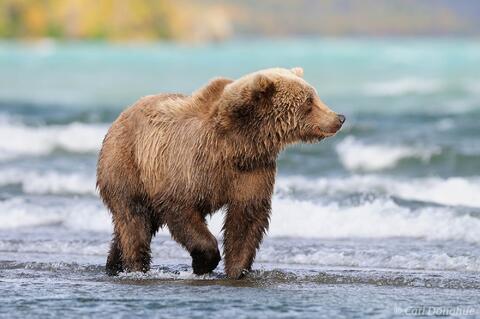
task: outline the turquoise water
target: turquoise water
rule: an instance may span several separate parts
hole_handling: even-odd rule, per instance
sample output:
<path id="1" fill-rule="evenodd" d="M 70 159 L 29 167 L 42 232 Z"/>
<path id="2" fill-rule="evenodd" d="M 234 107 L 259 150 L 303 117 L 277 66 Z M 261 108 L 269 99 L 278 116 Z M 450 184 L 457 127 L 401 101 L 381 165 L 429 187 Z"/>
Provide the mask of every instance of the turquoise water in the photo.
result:
<path id="1" fill-rule="evenodd" d="M 263 318 L 270 317 L 406 317 L 416 314 L 480 315 L 479 297 L 480 243 L 480 42 L 472 40 L 363 40 L 305 39 L 269 41 L 249 40 L 198 46 L 166 44 L 124 45 L 43 42 L 38 44 L 0 43 L 0 317 L 51 316 L 76 317 L 80 316 L 217 317 Z M 95 190 L 95 167 L 97 153 L 106 130 L 122 109 L 144 95 L 167 91 L 190 93 L 217 75 L 235 78 L 254 70 L 276 66 L 305 68 L 305 79 L 315 87 L 324 101 L 334 110 L 347 116 L 347 124 L 338 135 L 319 144 L 293 146 L 280 155 L 270 232 L 258 254 L 252 275 L 242 281 L 226 280 L 222 265 L 209 277 L 192 276 L 188 254 L 169 238 L 167 230 L 160 233 L 153 242 L 153 269 L 147 274 L 124 274 L 117 278 L 108 278 L 103 271 L 111 230 L 110 219 Z M 221 211 L 209 221 L 211 231 L 221 239 Z"/>

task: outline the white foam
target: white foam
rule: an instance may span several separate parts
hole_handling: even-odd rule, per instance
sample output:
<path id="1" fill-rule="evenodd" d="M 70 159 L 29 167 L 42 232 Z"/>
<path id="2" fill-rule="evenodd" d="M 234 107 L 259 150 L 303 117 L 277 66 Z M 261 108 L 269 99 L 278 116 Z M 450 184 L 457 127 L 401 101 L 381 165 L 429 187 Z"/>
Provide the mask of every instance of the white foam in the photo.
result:
<path id="1" fill-rule="evenodd" d="M 129 273 L 123 272 L 119 274 L 119 279 L 142 280 L 179 280 L 214 280 L 219 278 L 216 274 L 194 275 L 190 269 L 186 270 L 160 269 L 154 267 L 146 273 L 140 272 L 133 272 Z"/>
<path id="2" fill-rule="evenodd" d="M 302 201 L 276 197 L 273 201 L 272 213 L 269 236 L 278 236 L 316 238 L 373 238 L 406 237 L 423 238 L 429 240 L 449 240 L 454 239 L 472 242 L 480 242 L 480 219 L 467 215 L 460 216 L 446 208 L 425 208 L 412 213 L 408 208 L 399 206 L 391 200 L 377 200 L 354 206 L 340 206 L 336 204 L 318 204 L 307 201 Z M 213 233 L 218 236 L 221 231 L 222 217 L 220 213 L 211 218 L 210 225 Z"/>
<path id="3" fill-rule="evenodd" d="M 337 144 L 336 149 L 338 155 L 343 166 L 349 170 L 353 171 L 357 170 L 372 171 L 387 169 L 393 167 L 401 160 L 407 158 L 417 158 L 427 162 L 434 155 L 439 153 L 439 149 L 432 149 L 408 146 L 396 145 L 368 144 L 360 141 L 352 136 L 347 136 L 344 140 Z"/>
<path id="4" fill-rule="evenodd" d="M 468 271 L 480 271 L 480 258 L 472 256 L 450 256 L 445 253 L 436 254 L 423 256 L 417 253 L 412 253 L 405 256 L 400 255 L 394 256 L 388 259 L 384 267 L 392 268 L 417 269 L 445 270 Z"/>
<path id="5" fill-rule="evenodd" d="M 437 92 L 445 86 L 440 81 L 433 79 L 425 79 L 406 77 L 407 78 L 402 78 L 388 81 L 376 82 L 366 84 L 364 88 L 364 94 L 371 96 L 399 96 L 407 94 L 428 94 Z"/>
<path id="6" fill-rule="evenodd" d="M 277 192 L 288 194 L 292 190 L 300 191 L 314 195 L 319 197 L 324 196 L 356 194 L 361 193 L 374 193 L 378 195 L 394 196 L 408 200 L 416 200 L 446 205 L 457 205 L 475 207 L 480 207 L 480 177 L 472 177 L 468 178 L 456 177 L 446 178 L 432 177 L 420 178 L 398 179 L 384 176 L 370 175 L 355 175 L 343 178 L 326 178 L 308 179 L 300 176 L 284 177 L 277 178 Z"/>
<path id="7" fill-rule="evenodd" d="M 451 119 L 448 118 L 440 120 L 435 124 L 436 129 L 443 132 L 448 131 L 449 131 L 455 128 L 455 122 Z"/>
<path id="8" fill-rule="evenodd" d="M 466 85 L 468 91 L 475 94 L 480 94 L 480 81 L 476 80 L 473 80 Z"/>
<path id="9" fill-rule="evenodd" d="M 448 205 L 459 205 L 480 207 L 480 180 L 476 179 L 468 180 L 464 178 L 455 177 L 445 179 L 435 178 L 428 178 L 421 180 L 414 180 L 407 182 L 393 183 L 393 191 L 401 197 L 408 199 L 410 199 L 433 202 Z"/>
<path id="10" fill-rule="evenodd" d="M 9 159 L 24 155 L 44 155 L 49 153 L 56 149 L 61 149 L 73 152 L 95 152 L 99 150 L 104 136 L 107 130 L 107 125 L 96 124 L 73 123 L 66 125 L 54 125 L 37 127 L 27 126 L 21 123 L 16 123 L 7 118 L 0 118 L 0 159 Z"/>
<path id="11" fill-rule="evenodd" d="M 0 202 L 0 229 L 16 229 L 20 228 L 53 225 L 61 225 L 69 229 L 82 230 L 103 231 L 112 232 L 111 220 L 106 210 L 99 201 L 88 201 L 71 199 L 61 203 L 38 203 L 22 198 L 18 197 L 6 200 Z"/>
<path id="12" fill-rule="evenodd" d="M 320 248 L 311 250 L 293 250 L 288 254 L 280 254 L 272 247 L 262 247 L 258 253 L 256 261 L 261 262 L 288 264 L 295 264 L 325 266 L 355 267 L 370 268 L 414 269 L 439 270 L 472 271 L 480 271 L 480 258 L 472 256 L 449 256 L 447 253 L 431 252 L 426 249 L 420 252 L 407 252 L 403 251 L 393 255 L 386 254 L 383 250 L 371 250 L 367 253 L 358 250 L 350 251 L 345 251 L 341 248 L 337 249 Z"/>
<path id="13" fill-rule="evenodd" d="M 407 207 L 401 206 L 386 197 L 370 201 L 345 205 L 334 203 L 319 203 L 306 200 L 297 200 L 286 197 L 279 192 L 274 196 L 269 236 L 280 236 L 314 238 L 373 238 L 406 237 L 423 238 L 429 240 L 462 240 L 470 242 L 480 242 L 480 219 L 467 214 L 460 214 L 448 207 L 435 207 L 419 208 L 414 211 Z M 110 233 L 112 229 L 110 216 L 99 200 L 90 198 L 60 198 L 52 202 L 43 198 L 38 199 L 16 198 L 0 201 L 0 229 L 15 229 L 48 225 L 58 225 L 68 229 L 97 231 Z M 303 184 L 301 180 L 280 180 L 277 189 L 286 189 L 292 186 L 304 187 L 313 194 L 362 191 L 362 186 L 368 190 L 372 185 L 388 193 L 391 186 L 383 180 L 358 178 L 344 181 L 320 180 Z M 465 201 L 480 193 L 472 187 L 479 187 L 464 183 L 461 179 L 447 182 L 446 186 L 435 191 L 435 187 L 430 186 L 431 198 L 436 198 L 440 201 Z M 417 186 L 411 182 L 392 183 L 393 189 L 406 197 L 420 197 L 421 192 L 414 192 Z M 223 214 L 218 212 L 209 222 L 212 232 L 220 238 L 221 233 Z M 459 195 L 450 195 L 453 189 L 463 187 L 470 191 L 470 195 L 460 189 Z M 160 234 L 169 235 L 164 229 Z M 443 198 L 443 193 L 450 197 Z M 422 181 L 424 187 L 426 182 Z"/>
<path id="14" fill-rule="evenodd" d="M 440 178 L 436 177 L 402 179 L 376 175 L 355 175 L 347 177 L 308 179 L 302 176 L 278 177 L 276 183 L 276 192 L 282 194 L 289 194 L 293 190 L 320 197 L 333 196 L 340 194 L 347 195 L 363 193 L 373 193 L 379 195 L 394 196 L 409 200 L 417 200 L 446 205 L 456 205 L 476 207 L 480 207 L 480 177 L 474 177 L 467 178 L 461 177 Z M 0 186 L 20 184 L 23 192 L 31 194 L 67 194 L 98 195 L 95 186 L 95 173 L 64 172 L 50 171 L 24 170 L 11 168 L 0 170 Z"/>
<path id="15" fill-rule="evenodd" d="M 285 199 L 275 199 L 273 206 L 273 212 L 271 224 L 271 236 L 290 236 L 320 238 L 374 238 L 397 237 L 419 237 L 432 240 L 437 239 L 445 240 L 454 239 L 476 242 L 480 241 L 480 219 L 468 215 L 458 216 L 446 209 L 425 208 L 415 213 L 410 212 L 407 208 L 401 207 L 389 200 L 378 200 L 356 206 L 342 207 L 336 204 L 322 205 L 317 205 L 310 202 Z"/>
<path id="16" fill-rule="evenodd" d="M 21 240 L 7 241 L 0 241 L 0 251 L 5 252 L 36 253 L 49 254 L 53 253 L 58 254 L 62 253 L 67 254 L 89 255 L 104 256 L 107 254 L 109 247 L 109 238 L 106 238 L 103 242 L 91 243 L 77 240 L 59 239 L 57 238 L 53 240 L 35 240 L 25 241 Z"/>
<path id="17" fill-rule="evenodd" d="M 64 173 L 52 170 L 43 171 L 13 168 L 0 169 L 0 186 L 20 184 L 23 192 L 31 194 L 89 194 L 94 195 L 96 194 L 95 183 L 95 176 L 96 175 L 76 172 Z"/>

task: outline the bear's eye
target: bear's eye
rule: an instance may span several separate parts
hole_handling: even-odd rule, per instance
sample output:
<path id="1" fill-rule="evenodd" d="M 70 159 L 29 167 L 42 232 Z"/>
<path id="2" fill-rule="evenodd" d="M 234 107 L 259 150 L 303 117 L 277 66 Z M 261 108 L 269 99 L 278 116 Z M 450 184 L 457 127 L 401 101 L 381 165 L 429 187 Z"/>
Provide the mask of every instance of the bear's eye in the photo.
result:
<path id="1" fill-rule="evenodd" d="M 306 113 L 310 113 L 313 109 L 314 100 L 311 96 L 307 98 L 305 104 L 305 109 Z"/>

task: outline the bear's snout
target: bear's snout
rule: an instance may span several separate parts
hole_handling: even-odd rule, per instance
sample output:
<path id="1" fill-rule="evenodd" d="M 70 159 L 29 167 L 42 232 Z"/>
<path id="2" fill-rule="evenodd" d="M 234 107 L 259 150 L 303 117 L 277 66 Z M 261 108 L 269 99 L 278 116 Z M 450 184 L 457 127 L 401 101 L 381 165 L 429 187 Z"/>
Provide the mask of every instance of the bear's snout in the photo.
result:
<path id="1" fill-rule="evenodd" d="M 340 114 L 335 114 L 335 116 L 332 120 L 330 124 L 326 130 L 325 129 L 325 133 L 329 136 L 333 135 L 339 131 L 343 125 L 346 119 L 344 115 Z"/>
<path id="2" fill-rule="evenodd" d="M 331 133 L 335 133 L 338 132 L 343 125 L 346 119 L 344 115 L 340 114 L 336 114 L 336 117 L 332 126 L 332 128 Z"/>

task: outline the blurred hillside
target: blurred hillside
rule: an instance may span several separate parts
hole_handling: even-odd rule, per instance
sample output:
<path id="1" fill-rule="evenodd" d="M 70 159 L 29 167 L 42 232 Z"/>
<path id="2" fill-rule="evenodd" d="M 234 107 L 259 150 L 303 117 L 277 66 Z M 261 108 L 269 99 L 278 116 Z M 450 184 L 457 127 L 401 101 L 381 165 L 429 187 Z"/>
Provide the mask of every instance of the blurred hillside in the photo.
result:
<path id="1" fill-rule="evenodd" d="M 138 40 L 171 39 L 193 41 L 224 39 L 230 35 L 229 25 L 222 7 L 214 4 L 197 4 L 193 1 L 157 0 L 0 0 L 0 38 L 19 38 L 30 39 L 41 38 L 78 39 Z"/>
<path id="2" fill-rule="evenodd" d="M 256 1 L 252 0 L 100 0 L 3 0 L 0 3 L 0 37 L 31 39 L 39 38 L 80 39 L 139 40 L 169 39 L 187 41 L 216 41 L 236 36 L 291 36 L 304 35 L 327 36 L 408 36 L 424 35 L 433 36 L 480 35 L 480 1 L 470 0 L 271 0 Z"/>
<path id="3" fill-rule="evenodd" d="M 249 34 L 286 35 L 302 35 L 353 36 L 357 35 L 378 36 L 393 36 L 398 35 L 405 36 L 426 35 L 430 36 L 463 35 L 480 35 L 480 1 L 474 0 L 309 0 L 264 0 L 260 1 L 250 0 L 243 1 L 229 0 L 228 2 L 238 7 L 235 19 L 235 30 L 239 33 Z M 215 2 L 204 0 L 209 3 Z"/>

